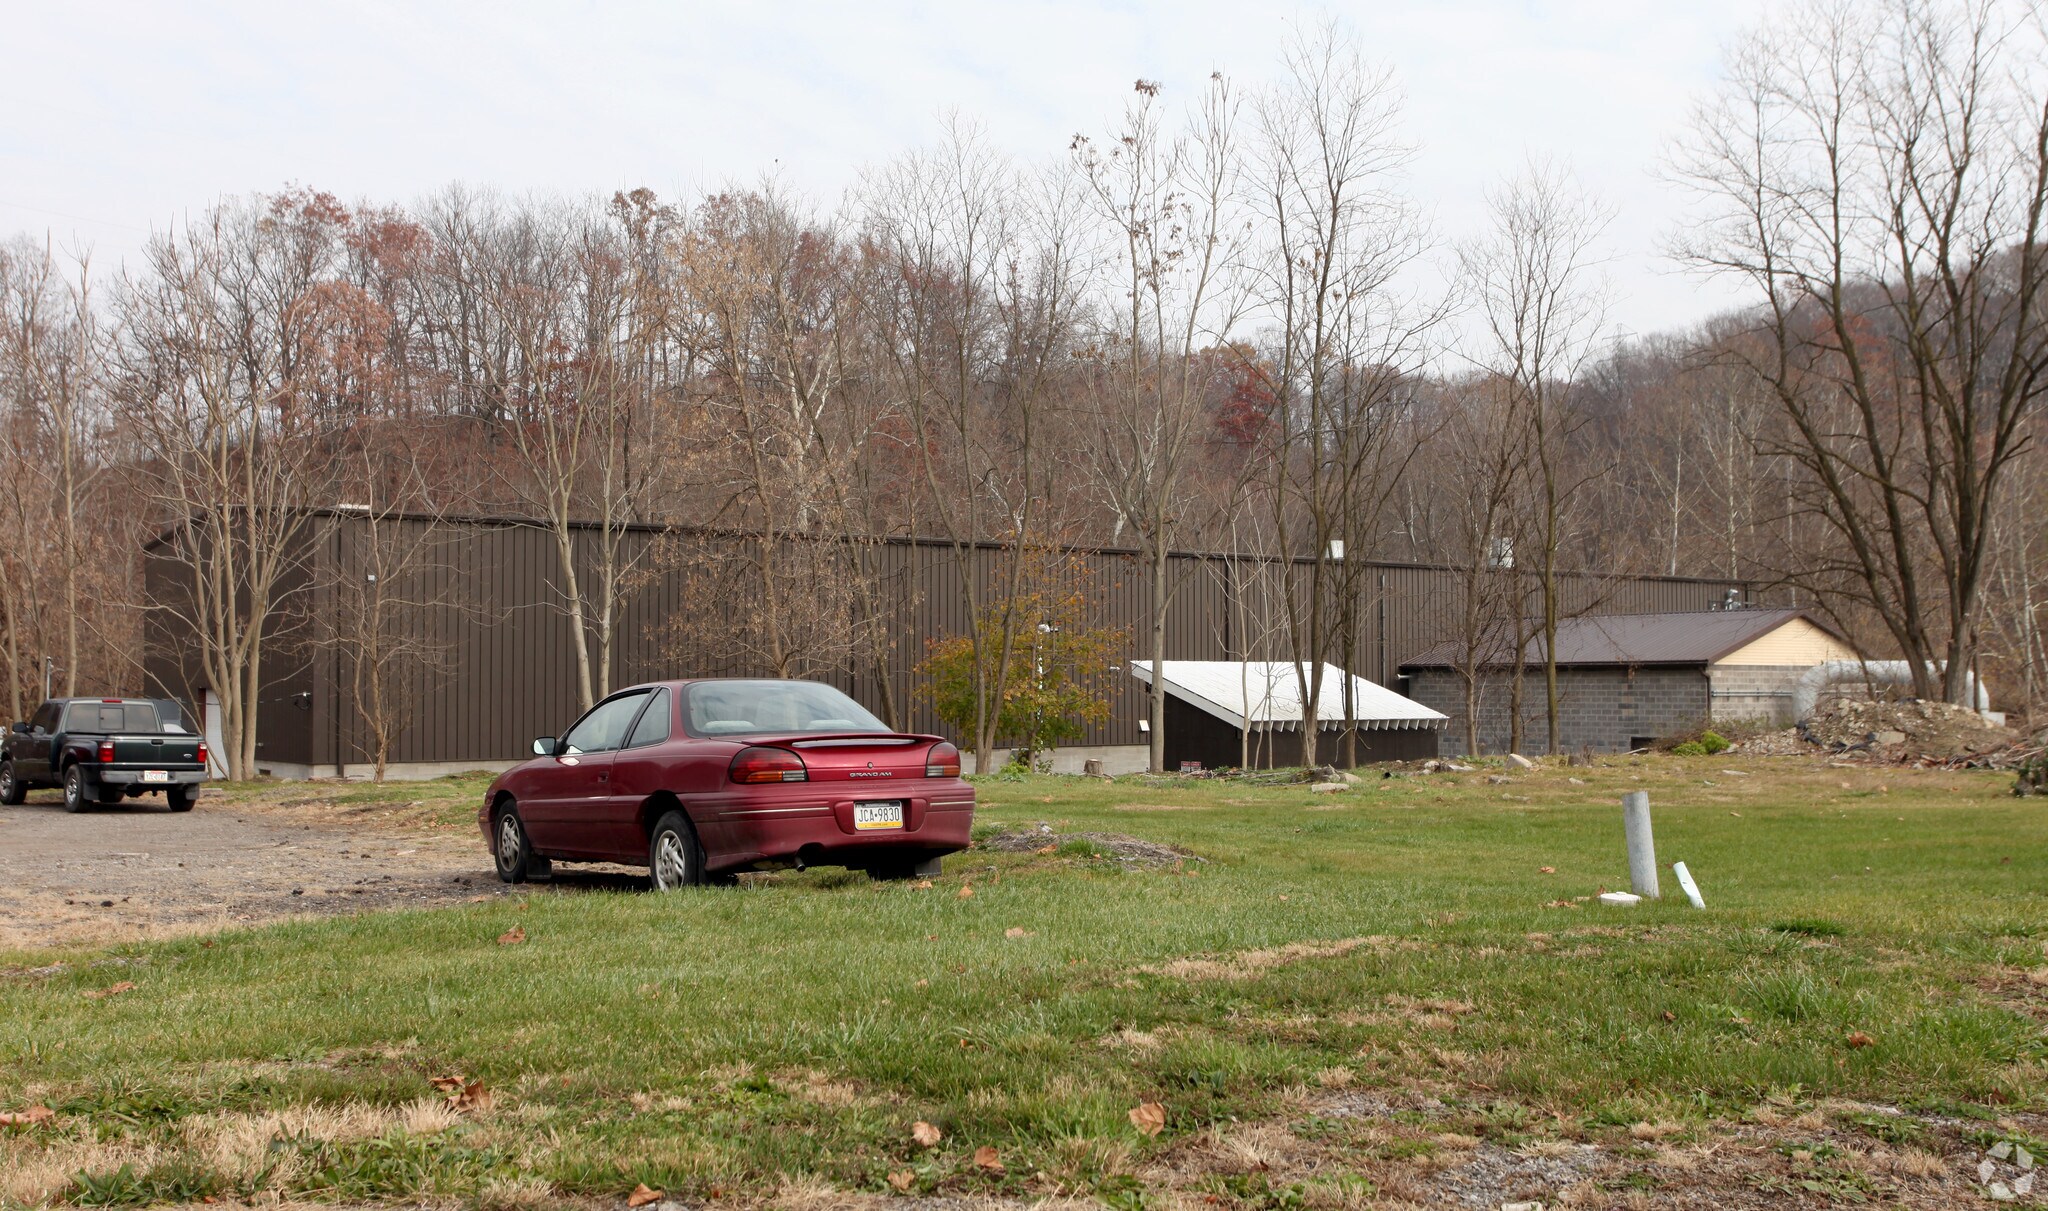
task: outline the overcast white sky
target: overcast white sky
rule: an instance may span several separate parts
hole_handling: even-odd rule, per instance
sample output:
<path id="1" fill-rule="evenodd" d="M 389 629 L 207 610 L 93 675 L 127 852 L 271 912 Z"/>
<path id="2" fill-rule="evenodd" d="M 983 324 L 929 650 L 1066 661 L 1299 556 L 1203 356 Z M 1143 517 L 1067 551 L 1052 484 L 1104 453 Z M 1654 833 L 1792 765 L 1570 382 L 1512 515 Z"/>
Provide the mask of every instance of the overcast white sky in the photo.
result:
<path id="1" fill-rule="evenodd" d="M 1657 253 L 1681 215 L 1683 197 L 1653 176 L 1658 158 L 1697 94 L 1716 80 L 1722 44 L 1765 10 L 1769 0 L 1365 0 L 1325 7 L 1182 0 L 1043 0 L 1035 3 L 627 2 L 242 2 L 121 4 L 6 0 L 5 121 L 0 123 L 0 235 L 51 232 L 61 245 L 90 244 L 109 267 L 158 230 L 220 197 L 302 182 L 352 200 L 407 201 L 453 181 L 578 196 L 647 184 L 670 197 L 777 171 L 786 183 L 829 205 L 862 167 L 936 138 L 938 114 L 950 108 L 982 121 L 995 143 L 1023 157 L 1060 154 L 1073 132 L 1104 130 L 1140 76 L 1189 98 L 1217 68 L 1248 85 L 1267 79 L 1291 30 L 1333 13 L 1395 70 L 1407 96 L 1407 132 L 1420 146 L 1412 186 L 1448 242 L 1475 232 L 1486 186 L 1533 154 L 1563 159 L 1617 211 L 1608 235 L 1617 325 L 1640 333 L 1689 323 L 1731 302 L 1725 291 L 1679 272 Z"/>

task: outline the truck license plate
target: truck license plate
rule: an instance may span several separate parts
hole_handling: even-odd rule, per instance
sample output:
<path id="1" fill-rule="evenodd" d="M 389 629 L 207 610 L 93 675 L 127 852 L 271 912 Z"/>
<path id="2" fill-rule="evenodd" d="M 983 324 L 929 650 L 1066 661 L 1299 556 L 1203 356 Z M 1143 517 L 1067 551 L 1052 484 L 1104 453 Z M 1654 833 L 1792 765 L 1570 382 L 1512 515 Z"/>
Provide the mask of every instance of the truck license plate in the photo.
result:
<path id="1" fill-rule="evenodd" d="M 163 770 L 144 770 L 141 776 L 141 780 L 146 783 L 167 783 L 171 781 L 170 772 Z"/>
<path id="2" fill-rule="evenodd" d="M 855 803 L 854 808 L 854 822 L 857 830 L 899 829 L 903 827 L 903 801 L 894 801 Z"/>

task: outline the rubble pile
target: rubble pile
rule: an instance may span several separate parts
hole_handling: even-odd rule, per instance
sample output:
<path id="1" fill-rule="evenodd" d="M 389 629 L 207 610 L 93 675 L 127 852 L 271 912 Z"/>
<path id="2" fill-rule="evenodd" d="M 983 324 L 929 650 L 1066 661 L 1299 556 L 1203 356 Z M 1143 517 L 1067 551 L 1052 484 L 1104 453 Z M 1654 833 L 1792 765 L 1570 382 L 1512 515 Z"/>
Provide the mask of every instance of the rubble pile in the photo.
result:
<path id="1" fill-rule="evenodd" d="M 1945 703 L 1917 700 L 1886 702 L 1844 699 L 1825 705 L 1799 729 L 1806 740 L 1827 749 L 1867 748 L 1871 751 L 1949 759 L 1987 752 L 2011 745 L 2017 737 L 2012 730 L 1989 721 L 1970 708 Z"/>
<path id="2" fill-rule="evenodd" d="M 1734 742 L 1729 751 L 1732 755 L 1751 756 L 1801 756 L 1815 751 L 1815 747 L 1804 738 L 1798 728 L 1788 728 L 1780 731 L 1764 733 Z"/>

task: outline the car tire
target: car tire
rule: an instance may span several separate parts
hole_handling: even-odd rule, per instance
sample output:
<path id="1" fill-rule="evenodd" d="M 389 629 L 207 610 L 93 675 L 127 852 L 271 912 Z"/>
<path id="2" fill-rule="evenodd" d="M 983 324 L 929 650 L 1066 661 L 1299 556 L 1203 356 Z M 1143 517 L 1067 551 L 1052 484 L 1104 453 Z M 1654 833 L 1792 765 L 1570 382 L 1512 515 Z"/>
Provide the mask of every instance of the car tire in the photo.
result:
<path id="1" fill-rule="evenodd" d="M 649 866 L 651 887 L 658 892 L 666 892 L 706 883 L 705 856 L 688 818 L 681 811 L 669 811 L 656 822 L 649 839 Z"/>
<path id="2" fill-rule="evenodd" d="M 66 769 L 62 779 L 64 811 L 71 813 L 78 813 L 86 810 L 92 800 L 87 793 L 83 771 L 79 765 L 73 764 Z"/>
<path id="3" fill-rule="evenodd" d="M 27 787 L 15 777 L 14 768 L 12 761 L 0 762 L 0 805 L 12 806 L 21 804 L 25 799 Z"/>
<path id="4" fill-rule="evenodd" d="M 199 788 L 195 786 L 172 786 L 164 791 L 170 812 L 190 812 L 199 797 Z"/>
<path id="5" fill-rule="evenodd" d="M 493 818 L 493 854 L 497 877 L 503 882 L 513 884 L 527 882 L 533 872 L 533 867 L 537 860 L 515 805 L 508 802 Z"/>

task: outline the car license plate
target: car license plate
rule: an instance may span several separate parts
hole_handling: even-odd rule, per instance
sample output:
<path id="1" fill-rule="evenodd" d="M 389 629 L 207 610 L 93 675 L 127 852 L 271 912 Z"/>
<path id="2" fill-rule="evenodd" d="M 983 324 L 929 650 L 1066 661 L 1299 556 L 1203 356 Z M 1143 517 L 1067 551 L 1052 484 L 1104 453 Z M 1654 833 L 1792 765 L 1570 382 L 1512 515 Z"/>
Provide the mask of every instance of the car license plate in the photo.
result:
<path id="1" fill-rule="evenodd" d="M 858 803 L 854 804 L 854 819 L 856 830 L 901 829 L 904 823 L 903 801 L 890 801 Z"/>
<path id="2" fill-rule="evenodd" d="M 146 783 L 167 783 L 171 780 L 169 772 L 164 770 L 144 770 L 141 776 L 141 780 Z"/>

